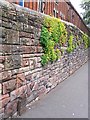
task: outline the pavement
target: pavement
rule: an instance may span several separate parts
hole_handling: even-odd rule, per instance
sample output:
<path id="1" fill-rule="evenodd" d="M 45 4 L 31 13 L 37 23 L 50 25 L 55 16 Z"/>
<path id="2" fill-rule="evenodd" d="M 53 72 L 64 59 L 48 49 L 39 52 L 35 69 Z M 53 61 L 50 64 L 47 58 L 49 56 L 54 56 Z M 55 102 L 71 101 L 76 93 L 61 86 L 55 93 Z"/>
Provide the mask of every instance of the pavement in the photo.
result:
<path id="1" fill-rule="evenodd" d="M 37 103 L 33 105 L 31 109 L 30 106 L 27 111 L 23 114 L 22 115 L 20 118 L 88 118 L 88 63 L 85 63 L 84 65 L 73 74 L 67 79 L 61 83 L 54 89 L 40 100 L 36 102 Z"/>

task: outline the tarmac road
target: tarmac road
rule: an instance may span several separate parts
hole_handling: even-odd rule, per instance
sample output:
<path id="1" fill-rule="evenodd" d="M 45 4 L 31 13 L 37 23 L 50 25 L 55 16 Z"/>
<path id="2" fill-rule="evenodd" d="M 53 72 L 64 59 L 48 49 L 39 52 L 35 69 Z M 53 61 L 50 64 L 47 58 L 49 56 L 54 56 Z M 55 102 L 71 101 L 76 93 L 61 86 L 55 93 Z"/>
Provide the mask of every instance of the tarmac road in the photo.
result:
<path id="1" fill-rule="evenodd" d="M 33 105 L 32 109 L 28 109 L 20 118 L 88 118 L 88 63 L 84 63 L 86 64 L 84 65 L 72 75 L 67 79 L 61 83 L 54 89 L 49 93 L 42 99 L 39 101 L 34 105 Z"/>

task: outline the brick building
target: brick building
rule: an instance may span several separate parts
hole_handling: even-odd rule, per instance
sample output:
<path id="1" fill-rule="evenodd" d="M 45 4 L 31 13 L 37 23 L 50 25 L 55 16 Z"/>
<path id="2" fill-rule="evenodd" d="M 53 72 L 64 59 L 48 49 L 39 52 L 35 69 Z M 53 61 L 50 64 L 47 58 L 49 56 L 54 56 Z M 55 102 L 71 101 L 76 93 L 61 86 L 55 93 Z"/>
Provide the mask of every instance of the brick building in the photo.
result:
<path id="1" fill-rule="evenodd" d="M 83 31 L 87 33 L 88 34 L 90 34 L 90 32 L 88 28 L 87 27 L 78 13 L 73 6 L 69 0 L 8 0 L 6 1 L 13 2 L 22 6 L 25 7 L 32 9 L 36 11 L 41 12 L 45 14 L 46 14 L 59 18 L 63 20 L 65 20 L 72 23 L 82 30 Z"/>

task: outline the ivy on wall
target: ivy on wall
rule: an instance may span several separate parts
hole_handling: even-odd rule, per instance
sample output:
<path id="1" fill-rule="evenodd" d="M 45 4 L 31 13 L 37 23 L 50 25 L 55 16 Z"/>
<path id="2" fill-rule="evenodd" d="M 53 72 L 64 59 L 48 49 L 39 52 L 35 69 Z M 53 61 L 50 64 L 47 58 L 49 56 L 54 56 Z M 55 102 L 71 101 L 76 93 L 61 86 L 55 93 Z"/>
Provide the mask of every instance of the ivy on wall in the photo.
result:
<path id="1" fill-rule="evenodd" d="M 90 39 L 87 34 L 84 33 L 82 36 L 83 41 L 85 48 L 86 48 L 90 47 Z"/>
<path id="2" fill-rule="evenodd" d="M 40 38 L 40 42 L 43 48 L 44 52 L 44 53 L 41 58 L 41 63 L 43 66 L 49 63 L 50 62 L 52 63 L 57 60 L 61 57 L 62 51 L 60 48 L 65 46 L 66 44 L 67 43 L 68 43 L 66 51 L 68 52 L 66 53 L 70 53 L 74 51 L 74 49 L 81 45 L 81 41 L 79 40 L 78 39 L 76 43 L 74 43 L 74 37 L 76 37 L 72 34 L 71 33 L 68 37 L 66 26 L 65 28 L 65 24 L 60 21 L 60 19 L 52 17 L 53 18 L 49 17 L 45 17 L 44 20 L 43 24 Z M 86 49 L 89 45 L 88 40 L 89 42 L 89 38 L 85 33 L 84 35 L 83 33 L 82 38 Z M 77 34 L 77 38 L 79 37 Z"/>
<path id="3" fill-rule="evenodd" d="M 74 36 L 72 35 L 70 35 L 70 37 L 68 41 L 68 43 L 67 52 L 70 53 L 73 51 L 74 51 L 75 47 L 74 43 L 73 42 Z"/>
<path id="4" fill-rule="evenodd" d="M 41 58 L 42 59 L 41 61 L 42 65 L 44 65 L 48 63 L 48 62 L 52 62 L 51 63 L 57 60 L 61 57 L 61 52 L 59 48 L 66 43 L 67 33 L 64 23 L 60 22 L 60 19 L 55 18 L 45 17 L 44 22 L 42 29 L 40 40 L 41 45 L 43 46 L 44 54 Z"/>

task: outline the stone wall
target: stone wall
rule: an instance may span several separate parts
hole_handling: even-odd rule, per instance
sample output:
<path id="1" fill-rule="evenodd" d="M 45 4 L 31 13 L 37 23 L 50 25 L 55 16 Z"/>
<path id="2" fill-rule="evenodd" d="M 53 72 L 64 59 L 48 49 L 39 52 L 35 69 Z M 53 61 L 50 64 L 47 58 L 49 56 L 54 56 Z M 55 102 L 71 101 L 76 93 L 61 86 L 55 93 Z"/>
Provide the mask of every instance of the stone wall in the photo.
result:
<path id="1" fill-rule="evenodd" d="M 43 53 L 43 50 L 40 44 L 40 36 L 43 19 L 44 15 L 31 10 L 20 7 L 17 5 L 11 4 L 7 2 L 0 1 L 0 31 L 1 29 L 0 38 L 0 95 L 0 118 L 3 116 L 7 118 L 7 117 L 11 116 L 16 113 L 20 115 L 20 114 L 27 104 L 33 101 L 37 98 L 41 99 L 42 95 L 43 95 L 47 93 L 58 84 L 62 81 L 64 80 L 73 73 L 88 60 L 88 50 L 84 49 L 83 45 L 79 46 L 76 50 L 75 48 L 74 53 L 68 54 L 65 52 L 63 56 L 57 61 L 52 64 L 49 64 L 44 67 L 42 67 L 41 62 L 41 57 Z M 67 29 L 75 34 L 79 34 L 81 33 L 79 29 L 77 28 L 73 32 L 73 25 L 68 25 L 66 24 Z"/>

